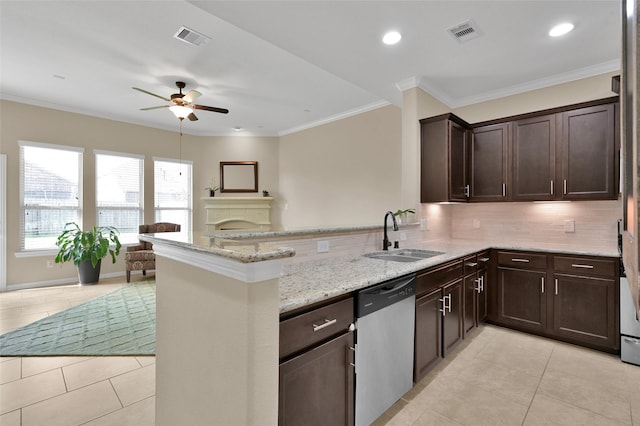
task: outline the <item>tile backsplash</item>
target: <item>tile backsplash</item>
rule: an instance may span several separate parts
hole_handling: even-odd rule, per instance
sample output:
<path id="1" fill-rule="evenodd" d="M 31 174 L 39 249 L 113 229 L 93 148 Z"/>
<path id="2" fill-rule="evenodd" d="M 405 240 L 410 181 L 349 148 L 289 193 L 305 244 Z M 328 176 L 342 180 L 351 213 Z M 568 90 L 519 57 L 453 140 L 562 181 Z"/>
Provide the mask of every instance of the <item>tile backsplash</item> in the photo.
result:
<path id="1" fill-rule="evenodd" d="M 528 203 L 475 203 L 451 205 L 451 237 L 455 239 L 466 239 L 486 241 L 492 243 L 522 243 L 526 245 L 542 242 L 559 246 L 575 246 L 615 248 L 617 244 L 617 220 L 622 217 L 622 201 L 615 201 L 599 201 Z M 573 223 L 575 232 L 567 232 Z"/>

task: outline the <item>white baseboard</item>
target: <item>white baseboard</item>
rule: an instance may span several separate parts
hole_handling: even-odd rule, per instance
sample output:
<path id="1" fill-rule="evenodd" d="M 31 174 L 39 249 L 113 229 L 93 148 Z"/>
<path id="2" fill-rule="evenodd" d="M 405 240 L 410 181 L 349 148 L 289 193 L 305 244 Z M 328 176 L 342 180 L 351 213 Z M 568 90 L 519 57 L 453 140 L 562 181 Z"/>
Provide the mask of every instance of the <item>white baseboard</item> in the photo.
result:
<path id="1" fill-rule="evenodd" d="M 17 284 L 11 285 L 6 288 L 6 291 L 20 290 L 25 289 L 45 287 L 70 284 L 78 284 L 78 277 L 74 275 L 74 277 L 43 281 L 26 283 Z M 110 273 L 101 273 L 99 278 L 124 277 L 126 273 L 122 272 L 114 272 Z"/>

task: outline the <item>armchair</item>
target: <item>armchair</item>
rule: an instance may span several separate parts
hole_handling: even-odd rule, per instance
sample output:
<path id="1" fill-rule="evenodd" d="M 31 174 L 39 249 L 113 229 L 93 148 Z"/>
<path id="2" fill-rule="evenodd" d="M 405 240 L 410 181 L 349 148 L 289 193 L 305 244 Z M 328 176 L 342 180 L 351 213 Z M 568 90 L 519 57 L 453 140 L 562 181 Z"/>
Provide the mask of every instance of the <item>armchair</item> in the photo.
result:
<path id="1" fill-rule="evenodd" d="M 136 270 L 141 270 L 144 276 L 147 270 L 155 270 L 155 254 L 153 251 L 151 243 L 140 241 L 140 244 L 127 247 L 127 252 L 125 253 L 126 275 L 127 284 L 130 282 L 131 271 Z M 149 233 L 170 232 L 180 232 L 180 224 L 161 222 L 159 223 L 139 225 L 139 234 Z"/>

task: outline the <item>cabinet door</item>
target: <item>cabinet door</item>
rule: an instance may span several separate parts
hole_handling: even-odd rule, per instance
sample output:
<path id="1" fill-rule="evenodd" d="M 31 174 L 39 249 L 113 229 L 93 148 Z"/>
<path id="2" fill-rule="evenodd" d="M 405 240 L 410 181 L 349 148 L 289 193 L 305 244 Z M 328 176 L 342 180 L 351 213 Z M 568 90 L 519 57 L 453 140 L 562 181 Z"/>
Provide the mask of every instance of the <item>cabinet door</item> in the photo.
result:
<path id="1" fill-rule="evenodd" d="M 562 113 L 562 190 L 564 199 L 617 199 L 617 189 L 615 172 L 617 158 L 615 154 L 615 116 L 613 103 L 597 106 L 579 109 Z"/>
<path id="2" fill-rule="evenodd" d="M 488 269 L 484 269 L 478 272 L 480 282 L 479 285 L 479 289 L 476 293 L 476 326 L 481 323 L 485 322 L 488 317 L 488 299 L 487 295 L 488 281 L 489 274 L 488 273 Z"/>
<path id="3" fill-rule="evenodd" d="M 498 310 L 497 321 L 506 325 L 533 332 L 544 332 L 547 326 L 546 301 L 547 282 L 545 282 L 546 274 L 542 272 L 527 270 L 498 267 Z"/>
<path id="4" fill-rule="evenodd" d="M 464 331 L 465 336 L 473 330 L 476 326 L 477 310 L 476 298 L 477 290 L 479 284 L 476 272 L 474 274 L 466 276 L 464 279 L 464 313 L 463 317 Z"/>
<path id="5" fill-rule="evenodd" d="M 442 352 L 441 336 L 442 330 L 442 314 L 441 310 L 443 306 L 441 289 L 437 289 L 416 300 L 416 305 L 414 361 L 414 382 L 421 380 L 434 366 L 438 364 L 443 357 Z"/>
<path id="6" fill-rule="evenodd" d="M 353 331 L 311 350 L 280 365 L 279 374 L 279 425 L 354 425 L 354 371 L 351 365 L 354 361 L 352 348 L 354 343 Z"/>
<path id="7" fill-rule="evenodd" d="M 473 129 L 470 151 L 471 155 L 470 166 L 470 195 L 472 201 L 507 201 L 508 158 L 509 123 L 501 124 L 480 127 Z"/>
<path id="8" fill-rule="evenodd" d="M 467 130 L 463 127 L 456 123 L 449 121 L 449 163 L 450 167 L 449 192 L 449 199 L 452 201 L 466 201 L 468 196 L 467 187 L 468 182 L 467 171 Z"/>
<path id="9" fill-rule="evenodd" d="M 553 292 L 553 333 L 560 338 L 567 338 L 582 343 L 613 349 L 619 348 L 617 303 L 618 297 L 618 287 L 615 280 L 559 274 L 555 274 L 553 288 L 548 289 Z"/>
<path id="10" fill-rule="evenodd" d="M 463 338 L 463 282 L 462 278 L 443 287 L 443 294 L 447 307 L 446 311 L 443 315 L 442 340 L 443 338 L 443 356 L 446 357 L 451 350 L 457 346 Z"/>
<path id="11" fill-rule="evenodd" d="M 513 122 L 513 132 L 512 155 L 513 160 L 512 183 L 512 199 L 516 201 L 534 200 L 550 200 L 554 198 L 556 173 L 556 115 L 547 115 Z"/>

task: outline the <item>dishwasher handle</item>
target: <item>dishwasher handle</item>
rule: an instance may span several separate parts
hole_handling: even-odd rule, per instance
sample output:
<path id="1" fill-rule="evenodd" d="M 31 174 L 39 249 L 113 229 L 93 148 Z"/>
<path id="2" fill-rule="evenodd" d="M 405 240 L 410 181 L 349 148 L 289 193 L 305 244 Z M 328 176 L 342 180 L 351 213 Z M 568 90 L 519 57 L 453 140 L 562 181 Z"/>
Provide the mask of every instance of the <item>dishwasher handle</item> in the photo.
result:
<path id="1" fill-rule="evenodd" d="M 378 288 L 370 294 L 376 294 L 383 295 L 398 291 L 410 285 L 415 281 L 415 277 L 410 277 L 403 280 L 399 280 L 394 282 L 387 283 L 389 284 Z"/>

